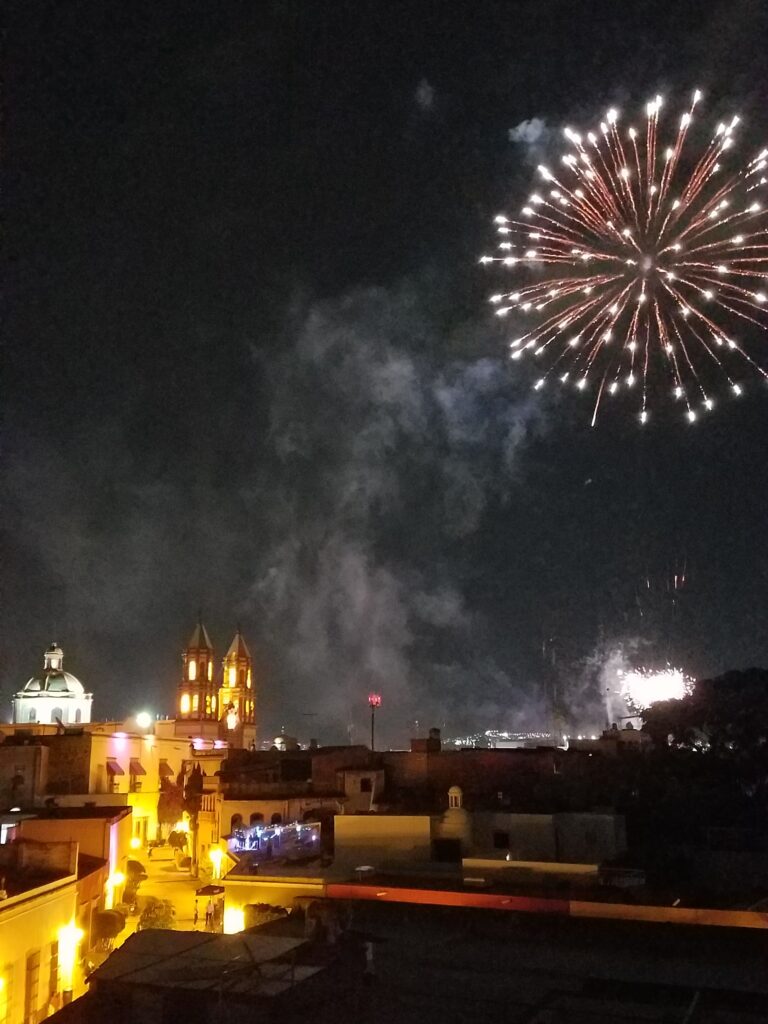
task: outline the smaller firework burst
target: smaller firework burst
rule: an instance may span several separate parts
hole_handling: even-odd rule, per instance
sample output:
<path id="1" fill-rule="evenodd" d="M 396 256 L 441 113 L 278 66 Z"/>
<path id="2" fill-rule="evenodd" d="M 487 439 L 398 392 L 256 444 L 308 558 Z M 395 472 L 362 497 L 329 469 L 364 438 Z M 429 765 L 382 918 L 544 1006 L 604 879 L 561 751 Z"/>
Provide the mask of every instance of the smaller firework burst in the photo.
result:
<path id="1" fill-rule="evenodd" d="M 664 670 L 656 670 L 641 668 L 618 672 L 621 695 L 630 710 L 634 713 L 638 714 L 658 702 L 675 699 L 681 699 L 692 692 L 694 681 L 680 669 L 667 666 Z"/>

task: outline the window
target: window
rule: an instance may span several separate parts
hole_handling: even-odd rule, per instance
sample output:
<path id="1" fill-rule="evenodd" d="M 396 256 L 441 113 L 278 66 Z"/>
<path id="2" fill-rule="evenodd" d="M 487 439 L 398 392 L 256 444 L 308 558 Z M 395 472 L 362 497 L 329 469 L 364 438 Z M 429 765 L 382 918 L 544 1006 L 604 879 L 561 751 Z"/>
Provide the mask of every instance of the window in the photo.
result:
<path id="1" fill-rule="evenodd" d="M 215 695 L 213 695 L 211 699 L 212 712 L 216 713 L 217 700 Z"/>
<path id="2" fill-rule="evenodd" d="M 190 698 L 188 693 L 182 693 L 180 700 L 180 714 L 188 714 L 190 710 Z"/>
<path id="3" fill-rule="evenodd" d="M 509 832 L 497 830 L 493 832 L 493 849 L 509 850 L 510 844 Z"/>
<path id="4" fill-rule="evenodd" d="M 76 708 L 74 719 L 75 723 L 81 723 L 82 719 L 82 712 L 80 708 L 78 708 L 77 710 Z"/>
<path id="5" fill-rule="evenodd" d="M 31 724 L 37 721 L 36 709 L 33 707 L 29 709 L 28 720 Z"/>
<path id="6" fill-rule="evenodd" d="M 234 687 L 236 684 L 237 672 L 236 667 L 233 665 L 229 667 L 228 674 L 228 683 L 229 687 Z"/>
<path id="7" fill-rule="evenodd" d="M 58 941 L 51 942 L 51 950 L 49 970 L 49 984 L 48 991 L 49 999 L 53 999 L 58 991 L 59 946 Z"/>
<path id="8" fill-rule="evenodd" d="M 233 831 L 243 828 L 243 818 L 241 814 L 237 813 L 231 816 L 230 826 L 230 830 Z"/>
<path id="9" fill-rule="evenodd" d="M 192 708 L 193 712 L 198 712 L 199 708 L 199 694 L 195 693 L 192 697 Z"/>
<path id="10" fill-rule="evenodd" d="M 274 813 L 271 817 L 271 825 L 277 825 L 282 824 L 283 819 L 281 813 Z"/>
<path id="11" fill-rule="evenodd" d="M 246 677 L 245 669 L 240 669 L 239 676 L 239 684 L 242 688 L 245 682 L 245 675 Z"/>
<path id="12" fill-rule="evenodd" d="M 364 777 L 360 779 L 360 792 L 364 792 L 368 793 L 372 791 L 372 781 L 370 777 Z"/>
<path id="13" fill-rule="evenodd" d="M 54 707 L 51 712 L 50 720 L 53 725 L 56 721 L 63 722 L 63 712 L 62 708 L 58 707 Z"/>
<path id="14" fill-rule="evenodd" d="M 188 679 L 193 682 L 197 676 L 197 662 L 194 660 L 190 660 L 188 664 Z"/>
<path id="15" fill-rule="evenodd" d="M 207 667 L 207 675 L 208 681 L 212 681 L 212 673 L 213 665 L 212 661 L 209 661 Z"/>
<path id="16" fill-rule="evenodd" d="M 205 711 L 206 715 L 211 714 L 211 699 L 210 695 L 206 695 L 205 700 Z"/>
<path id="17" fill-rule="evenodd" d="M 258 824 L 263 823 L 264 819 L 263 813 L 255 812 L 250 815 L 249 823 L 252 827 Z"/>
<path id="18" fill-rule="evenodd" d="M 24 1024 L 36 1024 L 39 995 L 40 950 L 28 954 L 26 960 L 26 968 L 24 1002 Z"/>
<path id="19" fill-rule="evenodd" d="M 247 670 L 246 685 L 250 689 L 252 681 L 251 670 L 250 668 Z"/>

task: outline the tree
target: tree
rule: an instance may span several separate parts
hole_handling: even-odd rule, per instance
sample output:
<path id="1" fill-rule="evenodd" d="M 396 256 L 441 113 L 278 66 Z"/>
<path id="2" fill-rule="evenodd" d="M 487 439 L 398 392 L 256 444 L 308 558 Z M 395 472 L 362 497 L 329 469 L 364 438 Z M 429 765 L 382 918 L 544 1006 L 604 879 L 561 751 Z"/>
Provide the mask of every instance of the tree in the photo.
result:
<path id="1" fill-rule="evenodd" d="M 183 787 L 165 777 L 161 781 L 157 809 L 158 823 L 162 834 L 164 827 L 171 827 L 182 818 L 184 804 Z"/>
<path id="2" fill-rule="evenodd" d="M 174 929 L 175 910 L 170 900 L 153 897 L 148 897 L 146 905 L 140 916 L 138 930 L 159 929 Z"/>
<path id="3" fill-rule="evenodd" d="M 198 870 L 198 817 L 202 806 L 203 788 L 203 772 L 197 763 L 185 779 L 183 807 L 189 817 L 192 838 L 191 849 L 191 874 L 196 877 Z"/>

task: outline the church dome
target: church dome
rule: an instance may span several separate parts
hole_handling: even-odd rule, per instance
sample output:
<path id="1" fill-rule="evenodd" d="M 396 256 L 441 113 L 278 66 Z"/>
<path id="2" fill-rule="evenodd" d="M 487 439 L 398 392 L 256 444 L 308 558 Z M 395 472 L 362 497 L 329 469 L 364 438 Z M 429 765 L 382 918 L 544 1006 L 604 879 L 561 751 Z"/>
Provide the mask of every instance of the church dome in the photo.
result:
<path id="1" fill-rule="evenodd" d="M 75 696 L 83 696 L 85 692 L 83 685 L 73 674 L 63 671 L 48 672 L 44 676 L 31 678 L 24 687 L 22 692 L 29 693 L 45 693 L 68 694 Z"/>
<path id="2" fill-rule="evenodd" d="M 54 641 L 44 653 L 44 671 L 42 675 L 30 678 L 20 693 L 24 694 L 33 695 L 54 694 L 81 697 L 86 693 L 82 684 L 76 676 L 63 670 L 63 649 Z"/>

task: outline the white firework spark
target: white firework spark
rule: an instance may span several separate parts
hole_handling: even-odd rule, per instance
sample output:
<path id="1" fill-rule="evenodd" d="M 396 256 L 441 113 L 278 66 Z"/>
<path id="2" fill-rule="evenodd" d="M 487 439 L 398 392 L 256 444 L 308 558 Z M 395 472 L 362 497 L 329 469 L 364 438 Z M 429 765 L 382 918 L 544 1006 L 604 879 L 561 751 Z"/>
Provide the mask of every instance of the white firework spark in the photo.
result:
<path id="1" fill-rule="evenodd" d="M 644 128 L 620 130 L 618 111 L 609 109 L 598 131 L 583 135 L 565 128 L 570 149 L 562 156 L 562 169 L 537 168 L 542 187 L 531 194 L 518 219 L 496 216 L 500 254 L 481 257 L 481 263 L 498 264 L 524 276 L 519 287 L 490 297 L 498 317 L 518 314 L 535 318 L 536 324 L 510 341 L 511 359 L 529 356 L 543 365 L 535 387 L 542 388 L 550 377 L 594 393 L 593 425 L 602 397 L 626 390 L 636 396 L 639 422 L 648 421 L 652 395 L 658 389 L 681 404 L 689 423 L 714 407 L 712 382 L 725 380 L 732 395 L 741 395 L 740 368 L 752 369 L 768 380 L 768 374 L 748 349 L 768 326 L 768 148 L 764 148 L 742 168 L 728 169 L 740 117 L 719 124 L 701 153 L 691 161 L 685 146 L 702 93 L 696 90 L 667 147 L 661 143 L 661 96 L 646 106 Z"/>
<path id="2" fill-rule="evenodd" d="M 682 698 L 691 693 L 694 681 L 678 668 L 668 667 L 659 671 L 645 668 L 641 668 L 618 672 L 621 695 L 629 708 L 635 713 L 639 713 L 660 701 Z"/>

